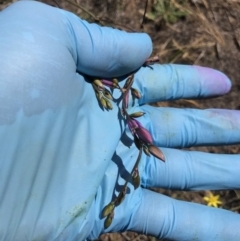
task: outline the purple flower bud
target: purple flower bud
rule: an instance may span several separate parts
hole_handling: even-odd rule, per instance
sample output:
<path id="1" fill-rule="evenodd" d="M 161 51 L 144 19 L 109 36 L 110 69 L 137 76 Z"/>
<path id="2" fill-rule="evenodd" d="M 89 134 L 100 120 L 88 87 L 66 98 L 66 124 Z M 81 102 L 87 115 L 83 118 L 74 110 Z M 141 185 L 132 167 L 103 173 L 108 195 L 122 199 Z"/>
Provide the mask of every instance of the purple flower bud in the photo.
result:
<path id="1" fill-rule="evenodd" d="M 123 108 L 126 109 L 128 108 L 129 96 L 129 91 L 128 91 L 126 92 L 125 92 L 123 96 L 123 100 L 122 105 L 123 103 Z"/>
<path id="2" fill-rule="evenodd" d="M 109 87 L 112 88 L 119 88 L 117 84 L 111 81 L 103 79 L 101 79 L 102 84 L 104 84 L 104 85 Z"/>
<path id="3" fill-rule="evenodd" d="M 143 127 L 141 123 L 137 120 L 136 119 L 132 119 L 133 122 L 135 123 L 136 127 Z"/>
<path id="4" fill-rule="evenodd" d="M 143 127 L 139 127 L 135 129 L 135 132 L 141 140 L 147 144 L 152 144 L 153 142 L 153 140 L 151 135 L 149 131 Z"/>
<path id="5" fill-rule="evenodd" d="M 130 119 L 130 117 L 127 121 L 128 126 L 133 135 L 135 134 L 135 129 L 139 127 L 138 126 L 134 119 Z"/>
<path id="6" fill-rule="evenodd" d="M 148 131 L 148 130 L 143 127 L 140 122 L 135 119 L 130 119 L 130 117 L 127 121 L 127 123 L 129 127 L 129 128 L 133 134 L 133 135 L 137 134 L 138 138 L 139 138 L 147 144 L 151 144 L 153 142 L 152 139 L 151 135 Z"/>

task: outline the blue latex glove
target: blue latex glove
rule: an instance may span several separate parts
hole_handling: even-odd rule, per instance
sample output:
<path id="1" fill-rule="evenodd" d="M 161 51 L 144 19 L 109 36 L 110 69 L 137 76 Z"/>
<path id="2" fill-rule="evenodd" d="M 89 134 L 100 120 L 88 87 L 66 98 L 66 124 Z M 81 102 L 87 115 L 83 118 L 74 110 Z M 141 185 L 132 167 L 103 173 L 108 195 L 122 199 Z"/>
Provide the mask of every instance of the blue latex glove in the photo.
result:
<path id="1" fill-rule="evenodd" d="M 117 105 L 110 111 L 103 111 L 99 106 L 91 85 L 76 71 L 93 76 L 115 77 L 126 74 L 140 67 L 151 52 L 151 41 L 146 34 L 129 34 L 108 28 L 101 28 L 94 24 L 90 25 L 68 12 L 50 7 L 41 3 L 29 1 L 21 1 L 12 5 L 0 13 L 0 139 L 0 240 L 75 240 L 94 239 L 104 232 L 131 230 L 173 240 L 240 240 L 240 215 L 231 212 L 186 202 L 178 201 L 146 189 L 154 187 L 188 190 L 215 189 L 240 189 L 240 155 L 221 155 L 177 150 L 172 148 L 202 145 L 236 144 L 240 142 L 240 111 L 220 110 L 200 110 L 150 107 L 144 103 L 165 100 L 183 98 L 199 98 L 225 94 L 229 91 L 231 84 L 227 77 L 220 72 L 206 68 L 174 65 L 154 65 L 153 69 L 142 67 L 135 75 L 134 87 L 141 91 L 143 96 L 129 111 L 143 110 L 146 114 L 138 120 L 151 131 L 155 144 L 162 147 L 166 160 L 165 164 L 154 158 L 142 157 L 140 165 L 141 187 L 133 192 L 133 186 L 129 183 L 127 194 L 122 204 L 115 209 L 115 216 L 109 228 L 104 231 L 101 215 L 102 210 L 112 199 L 114 193 L 118 190 L 134 164 L 138 151 L 132 142 L 128 129 L 124 133 L 124 122 L 118 120 L 119 109 Z M 114 90 L 114 96 L 119 98 L 119 92 Z"/>

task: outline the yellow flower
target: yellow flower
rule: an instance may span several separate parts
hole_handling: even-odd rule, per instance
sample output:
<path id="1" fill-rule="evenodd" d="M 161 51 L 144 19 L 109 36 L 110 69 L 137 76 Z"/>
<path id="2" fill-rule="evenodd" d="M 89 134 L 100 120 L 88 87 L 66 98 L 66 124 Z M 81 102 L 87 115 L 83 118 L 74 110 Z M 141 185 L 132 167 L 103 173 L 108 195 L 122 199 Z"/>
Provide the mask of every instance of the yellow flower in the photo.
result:
<path id="1" fill-rule="evenodd" d="M 209 195 L 202 198 L 207 202 L 208 207 L 209 206 L 216 207 L 217 209 L 218 205 L 220 205 L 222 204 L 222 201 L 219 200 L 220 196 L 218 195 L 213 195 L 213 193 L 211 192 L 209 192 Z"/>

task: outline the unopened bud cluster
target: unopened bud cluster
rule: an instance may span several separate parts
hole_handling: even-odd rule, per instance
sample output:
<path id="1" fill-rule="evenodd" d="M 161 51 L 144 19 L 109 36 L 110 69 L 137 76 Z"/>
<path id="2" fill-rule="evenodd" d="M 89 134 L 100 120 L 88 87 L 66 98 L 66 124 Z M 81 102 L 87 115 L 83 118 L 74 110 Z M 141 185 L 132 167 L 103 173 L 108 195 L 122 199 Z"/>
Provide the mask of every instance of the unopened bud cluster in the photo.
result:
<path id="1" fill-rule="evenodd" d="M 116 198 L 107 205 L 105 207 L 102 212 L 102 216 L 106 218 L 104 224 L 105 229 L 110 226 L 114 217 L 114 209 L 123 201 L 126 194 L 127 186 L 130 180 L 136 190 L 140 185 L 140 177 L 138 167 L 143 151 L 148 157 L 152 155 L 162 161 L 166 161 L 162 152 L 158 147 L 153 144 L 153 139 L 149 131 L 141 125 L 141 123 L 136 119 L 146 114 L 140 111 L 130 114 L 129 115 L 127 111 L 129 102 L 129 97 L 130 93 L 134 98 L 140 99 L 142 96 L 140 92 L 136 89 L 132 87 L 134 79 L 134 74 L 131 74 L 127 79 L 122 89 L 120 86 L 117 79 L 115 78 L 111 80 L 99 79 L 94 79 L 92 83 L 97 99 L 100 105 L 103 109 L 110 110 L 113 108 L 112 101 L 113 101 L 113 97 L 110 91 L 105 87 L 109 87 L 111 89 L 119 89 L 122 93 L 122 109 L 121 111 L 123 116 L 126 120 L 129 129 L 132 133 L 135 145 L 139 149 L 139 153 L 137 159 L 133 168 L 129 179 L 125 181 L 125 183 L 122 189 Z M 154 57 L 146 60 L 143 66 L 151 68 L 150 64 L 160 61 L 158 57 Z"/>

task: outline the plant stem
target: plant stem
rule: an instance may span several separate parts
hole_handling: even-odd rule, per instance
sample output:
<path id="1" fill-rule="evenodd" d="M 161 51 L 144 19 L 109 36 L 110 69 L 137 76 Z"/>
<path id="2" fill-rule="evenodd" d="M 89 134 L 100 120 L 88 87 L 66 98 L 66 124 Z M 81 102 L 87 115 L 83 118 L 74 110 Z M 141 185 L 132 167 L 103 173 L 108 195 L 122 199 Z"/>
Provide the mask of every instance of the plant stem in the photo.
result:
<path id="1" fill-rule="evenodd" d="M 129 178 L 126 180 L 124 185 L 121 191 L 118 195 L 116 199 L 115 198 L 114 202 L 116 205 L 117 207 L 121 202 L 121 198 L 123 198 L 125 194 L 124 193 L 126 189 L 128 182 L 129 184 L 130 179 L 132 176 L 135 169 L 137 168 L 140 161 L 143 149 L 143 148 L 142 144 L 139 151 L 138 157 L 130 174 Z"/>

